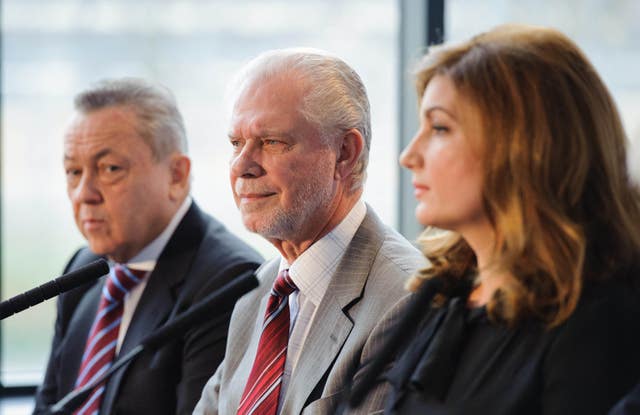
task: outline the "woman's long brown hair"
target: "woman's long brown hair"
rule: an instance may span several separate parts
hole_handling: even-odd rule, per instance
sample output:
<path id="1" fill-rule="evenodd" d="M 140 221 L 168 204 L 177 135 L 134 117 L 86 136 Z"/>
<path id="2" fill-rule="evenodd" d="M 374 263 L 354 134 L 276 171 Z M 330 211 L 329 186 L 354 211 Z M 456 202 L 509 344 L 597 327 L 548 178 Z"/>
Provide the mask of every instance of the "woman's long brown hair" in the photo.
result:
<path id="1" fill-rule="evenodd" d="M 629 265 L 640 251 L 640 194 L 631 181 L 626 162 L 626 136 L 615 104 L 606 87 L 586 57 L 572 41 L 556 30 L 536 27 L 508 25 L 499 27 L 459 45 L 437 47 L 426 55 L 416 71 L 418 96 L 422 96 L 429 81 L 436 75 L 444 75 L 452 80 L 459 94 L 469 100 L 480 113 L 484 124 L 484 161 L 483 202 L 487 214 L 495 230 L 497 239 L 491 267 L 510 276 L 507 284 L 497 292 L 487 306 L 491 318 L 513 324 L 523 317 L 533 317 L 553 326 L 565 321 L 576 307 L 584 279 L 611 279 L 620 268 Z M 445 273 L 459 279 L 476 267 L 474 252 L 458 234 L 445 233 L 435 237 L 423 237 L 423 249 L 432 266 L 421 271 L 408 285 L 414 289 L 426 278 Z"/>

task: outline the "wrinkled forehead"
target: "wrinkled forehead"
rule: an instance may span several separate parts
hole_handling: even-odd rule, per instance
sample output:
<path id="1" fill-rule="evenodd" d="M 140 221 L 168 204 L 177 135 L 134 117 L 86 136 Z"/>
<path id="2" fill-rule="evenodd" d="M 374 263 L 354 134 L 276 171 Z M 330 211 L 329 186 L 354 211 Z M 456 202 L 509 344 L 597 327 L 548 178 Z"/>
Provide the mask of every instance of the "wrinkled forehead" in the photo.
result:
<path id="1" fill-rule="evenodd" d="M 278 76 L 265 79 L 257 78 L 245 84 L 236 99 L 232 109 L 230 126 L 231 130 L 251 125 L 257 128 L 274 127 L 292 129 L 305 121 L 302 110 L 304 103 L 306 88 L 305 83 L 286 79 L 286 77 Z"/>
<path id="2" fill-rule="evenodd" d="M 85 113 L 81 112 L 76 113 L 71 120 L 65 132 L 63 146 L 65 158 L 73 157 L 85 153 L 101 152 L 105 149 L 124 150 L 132 150 L 144 147 L 150 152 L 152 151 L 147 141 L 139 135 L 137 117 L 134 112 L 121 108 L 106 108 Z"/>
<path id="3" fill-rule="evenodd" d="M 84 111 L 76 111 L 72 116 L 68 124 L 65 137 L 74 133 L 89 134 L 94 134 L 98 135 L 116 132 L 137 132 L 140 124 L 139 118 L 134 109 L 123 106 L 110 106 L 86 112 Z"/>

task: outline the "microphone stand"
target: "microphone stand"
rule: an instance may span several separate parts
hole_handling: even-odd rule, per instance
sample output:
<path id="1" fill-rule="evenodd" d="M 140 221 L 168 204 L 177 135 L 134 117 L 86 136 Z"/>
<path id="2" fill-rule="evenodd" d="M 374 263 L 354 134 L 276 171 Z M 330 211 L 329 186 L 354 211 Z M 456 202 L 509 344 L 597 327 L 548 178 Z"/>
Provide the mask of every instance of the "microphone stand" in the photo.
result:
<path id="1" fill-rule="evenodd" d="M 167 343 L 177 339 L 177 335 L 181 334 L 191 327 L 206 320 L 213 308 L 219 312 L 231 310 L 240 297 L 259 285 L 252 269 L 245 272 L 228 284 L 210 294 L 198 304 L 172 321 L 168 322 L 155 332 L 145 337 L 140 344 L 115 361 L 113 365 L 99 377 L 92 382 L 78 389 L 72 391 L 47 410 L 50 415 L 63 414 L 70 414 L 84 402 L 95 388 L 106 382 L 112 374 L 123 367 L 145 350 L 156 350 Z"/>

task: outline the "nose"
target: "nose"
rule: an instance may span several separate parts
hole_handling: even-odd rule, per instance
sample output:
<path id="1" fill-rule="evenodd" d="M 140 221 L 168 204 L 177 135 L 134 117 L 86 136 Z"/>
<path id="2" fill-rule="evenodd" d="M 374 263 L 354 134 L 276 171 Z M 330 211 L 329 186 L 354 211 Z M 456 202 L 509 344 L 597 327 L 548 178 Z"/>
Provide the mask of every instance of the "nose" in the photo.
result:
<path id="1" fill-rule="evenodd" d="M 265 171 L 261 163 L 261 151 L 258 143 L 254 142 L 254 140 L 248 140 L 240 149 L 236 150 L 231 160 L 230 167 L 232 176 L 244 178 L 256 178 L 265 174 Z"/>
<path id="2" fill-rule="evenodd" d="M 76 186 L 69 189 L 69 196 L 74 204 L 94 204 L 101 203 L 103 199 L 99 186 L 93 175 L 87 172 L 83 172 L 80 180 Z"/>
<path id="3" fill-rule="evenodd" d="M 404 167 L 411 170 L 421 166 L 423 162 L 423 158 L 421 154 L 420 155 L 419 143 L 421 136 L 419 130 L 402 152 L 399 158 L 399 163 Z"/>

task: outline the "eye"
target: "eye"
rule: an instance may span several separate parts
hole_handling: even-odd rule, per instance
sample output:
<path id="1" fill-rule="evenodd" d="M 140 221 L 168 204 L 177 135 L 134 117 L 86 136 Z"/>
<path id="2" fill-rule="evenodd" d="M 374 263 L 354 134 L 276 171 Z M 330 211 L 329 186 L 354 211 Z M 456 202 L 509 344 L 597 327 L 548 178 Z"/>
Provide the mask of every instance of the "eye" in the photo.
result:
<path id="1" fill-rule="evenodd" d="M 81 174 L 81 170 L 76 168 L 68 168 L 64 170 L 67 177 L 79 176 Z"/>
<path id="2" fill-rule="evenodd" d="M 78 168 L 74 168 L 70 167 L 65 169 L 65 174 L 67 182 L 67 183 L 72 185 L 78 182 L 80 179 L 82 172 L 82 170 Z"/>
<path id="3" fill-rule="evenodd" d="M 98 164 L 97 168 L 99 179 L 102 183 L 108 184 L 115 183 L 125 177 L 128 165 L 127 163 L 119 163 L 107 162 L 106 160 L 103 162 Z"/>
<path id="4" fill-rule="evenodd" d="M 432 131 L 437 134 L 443 134 L 449 132 L 450 129 L 447 126 L 439 124 L 433 124 L 431 127 Z"/>
<path id="5" fill-rule="evenodd" d="M 236 138 L 231 138 L 230 137 L 229 142 L 233 148 L 233 149 L 235 153 L 239 152 L 242 148 L 244 144 L 243 140 Z"/>
<path id="6" fill-rule="evenodd" d="M 290 144 L 278 138 L 269 137 L 262 139 L 262 146 L 265 147 L 268 151 L 284 152 L 290 149 Z"/>
<path id="7" fill-rule="evenodd" d="M 102 170 L 107 173 L 114 173 L 118 172 L 123 169 L 122 168 L 121 166 L 112 164 L 108 164 L 108 165 L 103 166 Z"/>

